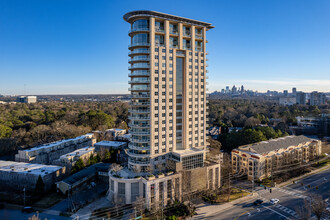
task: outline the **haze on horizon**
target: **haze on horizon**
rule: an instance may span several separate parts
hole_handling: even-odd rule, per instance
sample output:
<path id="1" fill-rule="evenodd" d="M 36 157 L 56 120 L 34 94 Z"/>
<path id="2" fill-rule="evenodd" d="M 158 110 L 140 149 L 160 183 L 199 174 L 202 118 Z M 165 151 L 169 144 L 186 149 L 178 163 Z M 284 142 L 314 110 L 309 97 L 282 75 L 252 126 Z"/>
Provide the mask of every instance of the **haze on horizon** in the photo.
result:
<path id="1" fill-rule="evenodd" d="M 212 23 L 216 27 L 208 32 L 208 60 L 209 92 L 235 85 L 262 92 L 269 90 L 290 90 L 294 86 L 299 91 L 309 92 L 313 91 L 330 92 L 330 13 L 330 1 L 324 0 L 315 1 L 311 0 L 275 0 L 269 1 L 255 0 L 243 1 L 245 0 L 225 1 L 208 0 L 206 4 L 198 4 L 200 1 L 168 1 L 166 5 L 161 1 L 124 1 L 52 0 L 48 1 L 38 0 L 33 1 L 11 0 L 12 1 L 0 1 L 0 94 L 8 95 L 23 94 L 128 94 L 128 46 L 129 42 L 128 31 L 130 27 L 121 17 L 127 12 L 134 10 L 153 10 Z"/>

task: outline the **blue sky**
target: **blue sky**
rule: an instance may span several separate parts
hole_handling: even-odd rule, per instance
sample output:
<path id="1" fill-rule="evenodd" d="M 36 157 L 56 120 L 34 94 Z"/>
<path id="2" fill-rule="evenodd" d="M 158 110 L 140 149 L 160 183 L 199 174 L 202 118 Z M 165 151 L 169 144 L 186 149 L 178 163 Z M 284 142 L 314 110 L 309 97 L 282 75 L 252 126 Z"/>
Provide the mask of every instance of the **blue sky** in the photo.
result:
<path id="1" fill-rule="evenodd" d="M 124 21 L 122 17 L 126 12 L 134 10 L 153 10 L 212 23 L 216 27 L 208 32 L 209 91 L 219 90 L 227 85 L 243 85 L 247 88 L 260 91 L 289 89 L 293 87 L 305 91 L 330 91 L 330 0 L 206 0 L 202 1 L 166 0 L 158 1 L 132 0 L 0 0 L 0 94 L 12 95 L 24 93 L 24 86 L 27 94 L 89 94 L 128 93 L 128 36 L 129 24 Z"/>

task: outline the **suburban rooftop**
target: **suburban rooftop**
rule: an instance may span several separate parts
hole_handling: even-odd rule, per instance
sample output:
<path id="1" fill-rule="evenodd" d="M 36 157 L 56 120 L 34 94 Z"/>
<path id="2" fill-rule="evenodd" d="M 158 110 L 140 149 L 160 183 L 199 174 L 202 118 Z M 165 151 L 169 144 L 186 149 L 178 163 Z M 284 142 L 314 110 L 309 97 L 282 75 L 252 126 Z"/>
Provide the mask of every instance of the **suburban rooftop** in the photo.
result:
<path id="1" fill-rule="evenodd" d="M 0 171 L 11 172 L 22 173 L 36 175 L 44 176 L 50 173 L 57 172 L 55 171 L 59 170 L 63 168 L 59 166 L 49 165 L 37 164 L 27 163 L 21 162 L 7 161 L 0 160 Z"/>
<path id="2" fill-rule="evenodd" d="M 301 144 L 314 140 L 302 135 L 298 136 L 291 135 L 293 136 L 288 136 L 275 139 L 273 139 L 252 144 L 240 146 L 238 149 L 242 150 L 251 151 L 251 149 L 255 151 L 256 153 L 260 154 L 284 148 L 287 148 L 291 146 L 295 146 Z"/>

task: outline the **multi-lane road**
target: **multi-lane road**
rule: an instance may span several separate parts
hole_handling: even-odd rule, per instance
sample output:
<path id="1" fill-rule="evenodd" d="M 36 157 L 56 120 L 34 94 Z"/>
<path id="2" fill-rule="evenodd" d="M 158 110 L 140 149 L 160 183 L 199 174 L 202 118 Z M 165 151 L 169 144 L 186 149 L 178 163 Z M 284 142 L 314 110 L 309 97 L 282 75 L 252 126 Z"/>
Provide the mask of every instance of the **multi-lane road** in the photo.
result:
<path id="1" fill-rule="evenodd" d="M 256 199 L 256 198 L 248 200 L 242 203 L 237 204 L 232 208 L 217 212 L 215 214 L 208 216 L 204 216 L 203 219 L 217 220 L 221 219 L 225 220 L 230 219 L 241 220 L 250 219 L 248 220 L 283 219 L 297 219 L 298 216 L 296 212 L 297 208 L 305 206 L 306 202 L 304 202 L 309 200 L 311 193 L 321 195 L 325 199 L 330 198 L 330 169 L 329 169 L 302 179 L 293 184 L 288 185 L 280 188 L 276 187 L 272 187 L 272 192 L 268 189 L 265 190 L 263 187 L 256 187 L 254 191 L 258 194 L 257 198 L 261 199 L 265 202 L 258 206 L 254 206 L 253 203 Z M 270 199 L 275 198 L 279 199 L 279 203 L 275 204 L 270 204 Z M 330 219 L 330 215 L 324 215 L 323 219 Z"/>

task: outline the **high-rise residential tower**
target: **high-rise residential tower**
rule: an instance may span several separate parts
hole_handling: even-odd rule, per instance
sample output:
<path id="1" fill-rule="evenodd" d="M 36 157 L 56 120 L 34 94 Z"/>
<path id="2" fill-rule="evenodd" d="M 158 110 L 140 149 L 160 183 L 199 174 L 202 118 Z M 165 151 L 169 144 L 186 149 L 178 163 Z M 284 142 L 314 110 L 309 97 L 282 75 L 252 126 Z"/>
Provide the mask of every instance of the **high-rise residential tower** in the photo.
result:
<path id="1" fill-rule="evenodd" d="M 171 164 L 180 164 L 181 170 L 192 170 L 211 166 L 205 166 L 206 150 L 207 143 L 206 139 L 207 117 L 206 75 L 207 71 L 206 32 L 214 26 L 208 23 L 152 11 L 133 11 L 124 15 L 124 20 L 131 24 L 129 34 L 131 41 L 129 48 L 129 69 L 131 100 L 129 113 L 131 140 L 126 151 L 128 155 L 128 169 L 124 175 L 129 176 L 129 171 L 142 176 L 148 173 L 158 173 L 169 169 Z M 173 165 L 174 172 L 173 177 L 167 175 L 151 182 L 146 179 L 141 180 L 142 185 L 136 185 L 147 199 L 148 205 L 152 200 L 153 191 L 165 191 L 169 189 L 169 185 L 182 185 L 182 173 L 178 172 L 178 165 Z M 219 163 L 215 169 L 207 168 L 209 172 L 205 179 L 211 175 L 213 181 L 209 184 L 214 185 L 215 180 L 218 187 L 220 178 Z M 112 189 L 115 195 L 123 185 L 119 186 L 116 182 L 124 182 L 115 178 L 110 179 L 114 185 Z M 131 188 L 130 192 L 139 190 Z M 130 202 L 125 203 L 130 203 L 133 197 L 129 197 Z M 132 185 L 132 181 L 126 182 Z"/>

